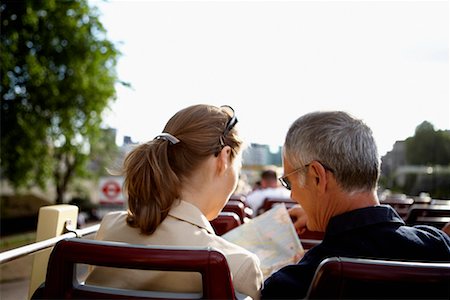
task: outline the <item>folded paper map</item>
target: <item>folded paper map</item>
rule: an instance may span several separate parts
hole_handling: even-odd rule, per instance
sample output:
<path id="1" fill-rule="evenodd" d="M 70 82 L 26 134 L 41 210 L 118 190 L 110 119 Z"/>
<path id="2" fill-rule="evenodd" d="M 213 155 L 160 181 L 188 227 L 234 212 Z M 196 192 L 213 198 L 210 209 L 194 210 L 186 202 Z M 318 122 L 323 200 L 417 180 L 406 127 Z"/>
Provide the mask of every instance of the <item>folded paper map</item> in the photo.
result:
<path id="1" fill-rule="evenodd" d="M 265 278 L 282 267 L 289 264 L 295 263 L 303 256 L 304 251 L 284 203 L 281 203 L 264 213 L 222 235 L 223 238 L 240 246 L 254 253 L 259 257 L 261 264 L 261 268 Z"/>

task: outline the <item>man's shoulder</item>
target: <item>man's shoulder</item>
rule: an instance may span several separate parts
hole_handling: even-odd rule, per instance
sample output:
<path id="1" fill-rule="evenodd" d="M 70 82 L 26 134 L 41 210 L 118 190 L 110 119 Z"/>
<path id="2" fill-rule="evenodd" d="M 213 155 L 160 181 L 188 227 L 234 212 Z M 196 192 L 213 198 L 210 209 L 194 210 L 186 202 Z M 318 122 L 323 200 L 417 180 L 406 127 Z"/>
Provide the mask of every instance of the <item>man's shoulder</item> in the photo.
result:
<path id="1" fill-rule="evenodd" d="M 318 265 L 306 262 L 299 262 L 301 263 L 286 266 L 274 273 L 266 279 L 262 290 L 261 299 L 287 298 L 303 298 L 306 294 L 315 272 Z"/>
<path id="2" fill-rule="evenodd" d="M 450 248 L 450 237 L 446 233 L 439 229 L 433 226 L 427 225 L 417 225 L 413 226 L 403 226 L 397 231 L 401 234 L 406 236 L 410 235 L 414 235 L 414 240 L 419 240 L 422 245 L 424 241 L 434 241 L 432 242 L 440 241 L 445 242 Z"/>

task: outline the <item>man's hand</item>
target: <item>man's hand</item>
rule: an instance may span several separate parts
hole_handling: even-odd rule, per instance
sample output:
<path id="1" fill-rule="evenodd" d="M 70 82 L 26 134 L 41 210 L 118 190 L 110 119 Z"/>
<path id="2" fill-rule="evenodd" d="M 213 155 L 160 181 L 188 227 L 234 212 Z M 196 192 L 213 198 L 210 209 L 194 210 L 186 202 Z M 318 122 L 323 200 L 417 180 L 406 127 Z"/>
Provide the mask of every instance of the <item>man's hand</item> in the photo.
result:
<path id="1" fill-rule="evenodd" d="M 288 212 L 292 220 L 297 233 L 299 235 L 306 231 L 307 227 L 306 229 L 307 216 L 305 212 L 301 206 L 299 205 L 295 205 L 288 210 Z"/>

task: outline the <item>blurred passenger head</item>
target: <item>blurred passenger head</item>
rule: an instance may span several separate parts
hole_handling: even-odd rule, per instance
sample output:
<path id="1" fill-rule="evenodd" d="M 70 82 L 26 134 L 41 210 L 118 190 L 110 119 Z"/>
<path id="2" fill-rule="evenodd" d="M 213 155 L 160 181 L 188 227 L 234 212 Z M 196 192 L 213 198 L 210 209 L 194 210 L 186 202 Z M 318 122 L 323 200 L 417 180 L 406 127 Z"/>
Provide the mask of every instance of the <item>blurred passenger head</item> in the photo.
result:
<path id="1" fill-rule="evenodd" d="M 355 118 L 347 113 L 339 111 L 332 111 L 328 112 L 315 112 L 307 114 L 299 118 L 292 124 L 287 133 L 284 146 L 284 158 L 294 170 L 318 160 L 326 169 L 331 170 L 340 188 L 346 192 L 367 192 L 376 189 L 379 176 L 380 164 L 377 148 L 371 129 L 360 120 Z M 301 186 L 304 182 L 304 175 L 307 169 L 306 167 L 298 176 Z"/>
<path id="2" fill-rule="evenodd" d="M 139 145 L 130 152 L 125 159 L 123 168 L 125 179 L 124 188 L 128 196 L 128 217 L 127 221 L 130 226 L 139 228 L 143 234 L 151 234 L 165 218 L 175 200 L 180 198 L 181 191 L 188 178 L 198 171 L 202 163 L 210 157 L 218 156 L 222 149 L 228 145 L 231 149 L 231 159 L 234 159 L 241 149 L 242 144 L 235 127 L 237 120 L 234 116 L 234 111 L 229 107 L 217 107 L 203 104 L 190 106 L 177 112 L 167 123 L 162 134 L 147 143 Z"/>
<path id="3" fill-rule="evenodd" d="M 261 188 L 277 187 L 278 180 L 276 171 L 269 169 L 268 170 L 264 170 L 261 174 Z"/>

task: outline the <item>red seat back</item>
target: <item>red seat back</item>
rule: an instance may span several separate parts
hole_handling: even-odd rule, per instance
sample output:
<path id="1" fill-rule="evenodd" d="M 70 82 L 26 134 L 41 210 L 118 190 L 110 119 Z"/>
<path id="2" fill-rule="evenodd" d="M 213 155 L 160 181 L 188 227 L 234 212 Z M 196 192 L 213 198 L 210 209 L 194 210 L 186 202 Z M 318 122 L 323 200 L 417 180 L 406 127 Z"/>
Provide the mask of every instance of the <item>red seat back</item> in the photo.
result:
<path id="1" fill-rule="evenodd" d="M 277 204 L 283 203 L 285 204 L 287 209 L 288 209 L 297 204 L 293 199 L 289 198 L 266 198 L 263 203 L 263 204 L 260 209 L 259 207 L 258 214 L 264 213 L 266 211 L 270 210 L 273 206 Z"/>
<path id="2" fill-rule="evenodd" d="M 246 218 L 245 208 L 244 204 L 242 202 L 235 200 L 229 200 L 226 204 L 222 210 L 224 212 L 232 212 L 236 213 L 239 217 L 242 223 L 246 222 L 247 216 Z"/>
<path id="3" fill-rule="evenodd" d="M 246 196 L 239 194 L 232 194 L 229 199 L 229 200 L 233 200 L 242 202 L 245 206 L 246 200 Z"/>
<path id="4" fill-rule="evenodd" d="M 218 217 L 210 222 L 215 231 L 217 235 L 221 235 L 242 224 L 240 219 L 238 215 L 236 213 L 232 212 L 222 212 L 224 211 L 220 212 Z"/>
<path id="5" fill-rule="evenodd" d="M 234 299 L 235 295 L 232 284 L 230 273 L 226 259 L 222 253 L 210 248 L 192 248 L 166 247 L 160 246 L 154 247 L 102 241 L 88 240 L 75 238 L 60 241 L 55 246 L 50 256 L 43 295 L 47 299 L 172 299 L 174 295 L 185 299 L 193 296 L 191 294 L 181 293 L 172 293 L 115 289 L 105 287 L 89 286 L 79 282 L 74 278 L 75 264 L 82 264 L 131 269 L 197 272 L 202 275 L 203 294 L 199 298 L 210 299 Z"/>
<path id="6" fill-rule="evenodd" d="M 304 249 L 309 249 L 317 245 L 322 242 L 323 239 L 325 234 L 324 232 L 313 231 L 309 231 L 307 228 L 302 234 L 299 234 L 299 238 Z"/>
<path id="7" fill-rule="evenodd" d="M 450 263 L 436 263 L 393 261 L 381 260 L 335 257 L 325 259 L 318 267 L 308 292 L 307 299 L 400 299 L 450 299 Z"/>
<path id="8" fill-rule="evenodd" d="M 245 217 L 251 219 L 253 215 L 253 210 L 248 205 L 246 201 L 246 196 L 239 194 L 232 194 L 229 199 L 229 201 L 237 201 L 241 202 L 244 206 L 244 209 Z"/>
<path id="9" fill-rule="evenodd" d="M 406 221 L 405 222 L 409 225 L 416 225 L 420 224 L 425 225 L 430 225 L 440 229 L 447 223 L 450 222 L 450 206 L 444 205 L 422 204 L 413 204 L 410 208 L 406 217 Z"/>

